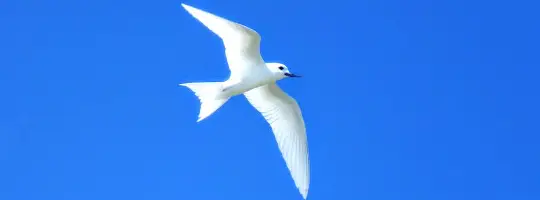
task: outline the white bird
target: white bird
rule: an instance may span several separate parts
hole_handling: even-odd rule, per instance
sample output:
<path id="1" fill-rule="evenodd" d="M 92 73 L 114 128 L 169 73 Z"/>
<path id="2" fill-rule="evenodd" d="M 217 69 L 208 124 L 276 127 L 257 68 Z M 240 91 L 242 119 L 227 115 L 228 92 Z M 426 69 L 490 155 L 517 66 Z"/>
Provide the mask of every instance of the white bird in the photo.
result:
<path id="1" fill-rule="evenodd" d="M 309 157 L 305 124 L 299 107 L 296 101 L 284 92 L 276 85 L 276 81 L 289 77 L 300 77 L 289 72 L 288 68 L 283 64 L 277 63 L 265 63 L 260 53 L 260 35 L 250 28 L 188 5 L 181 5 L 195 18 L 222 39 L 224 44 L 227 62 L 231 73 L 229 79 L 223 82 L 200 82 L 179 84 L 192 90 L 199 99 L 201 104 L 197 123 L 208 117 L 223 105 L 227 100 L 236 95 L 243 94 L 254 108 L 262 114 L 271 127 L 277 141 L 280 150 L 292 177 L 303 198 L 307 198 L 310 179 Z"/>

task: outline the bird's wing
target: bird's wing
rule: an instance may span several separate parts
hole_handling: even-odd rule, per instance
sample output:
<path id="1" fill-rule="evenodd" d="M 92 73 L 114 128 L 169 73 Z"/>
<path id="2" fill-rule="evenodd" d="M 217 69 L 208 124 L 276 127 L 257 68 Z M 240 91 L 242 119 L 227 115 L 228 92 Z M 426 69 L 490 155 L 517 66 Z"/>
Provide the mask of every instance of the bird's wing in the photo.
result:
<path id="1" fill-rule="evenodd" d="M 249 102 L 261 113 L 270 125 L 272 129 L 283 157 L 295 183 L 305 200 L 307 196 L 309 186 L 310 178 L 309 157 L 306 130 L 300 108 L 295 100 L 280 89 L 274 82 L 251 90 L 244 93 Z"/>
<path id="2" fill-rule="evenodd" d="M 222 39 L 224 44 L 228 64 L 232 75 L 236 74 L 247 73 L 254 67 L 260 67 L 264 66 L 264 62 L 260 54 L 260 35 L 255 31 L 243 25 L 236 23 L 194 7 L 185 4 L 181 4 L 190 14 Z"/>

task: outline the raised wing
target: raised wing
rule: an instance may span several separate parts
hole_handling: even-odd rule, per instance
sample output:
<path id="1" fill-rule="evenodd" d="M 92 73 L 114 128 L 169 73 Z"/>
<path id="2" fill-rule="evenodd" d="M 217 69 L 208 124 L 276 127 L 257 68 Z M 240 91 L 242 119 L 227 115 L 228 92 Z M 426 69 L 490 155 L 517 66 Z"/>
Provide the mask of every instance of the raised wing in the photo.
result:
<path id="1" fill-rule="evenodd" d="M 270 125 L 277 141 L 279 148 L 295 183 L 300 192 L 305 199 L 308 193 L 310 178 L 309 157 L 306 131 L 301 111 L 296 101 L 280 89 L 274 82 L 267 85 L 256 88 L 244 93 L 249 102 L 261 113 Z"/>
<path id="2" fill-rule="evenodd" d="M 253 30 L 243 25 L 236 23 L 215 15 L 182 3 L 183 7 L 194 17 L 223 40 L 228 64 L 232 75 L 247 72 L 249 72 L 251 67 L 260 67 L 264 66 L 264 62 L 260 54 L 260 41 L 261 39 L 259 34 Z"/>

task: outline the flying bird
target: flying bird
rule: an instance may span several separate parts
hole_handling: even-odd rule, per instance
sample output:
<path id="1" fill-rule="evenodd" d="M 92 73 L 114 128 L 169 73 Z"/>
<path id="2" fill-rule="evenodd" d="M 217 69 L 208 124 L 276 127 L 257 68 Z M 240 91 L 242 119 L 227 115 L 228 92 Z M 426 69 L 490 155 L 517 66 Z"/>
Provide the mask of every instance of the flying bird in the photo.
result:
<path id="1" fill-rule="evenodd" d="M 197 96 L 201 104 L 197 122 L 204 120 L 211 115 L 232 97 L 243 94 L 254 108 L 259 111 L 269 124 L 275 136 L 279 148 L 297 188 L 305 200 L 307 197 L 310 179 L 309 157 L 305 124 L 299 107 L 295 99 L 286 94 L 275 82 L 290 77 L 301 77 L 290 72 L 285 64 L 277 63 L 266 63 L 260 53 L 260 35 L 255 31 L 241 24 L 223 18 L 197 8 L 182 3 L 185 10 L 198 20 L 210 30 L 222 39 L 225 49 L 226 58 L 230 72 L 229 79 L 223 82 L 198 82 L 178 84 L 188 88 Z"/>

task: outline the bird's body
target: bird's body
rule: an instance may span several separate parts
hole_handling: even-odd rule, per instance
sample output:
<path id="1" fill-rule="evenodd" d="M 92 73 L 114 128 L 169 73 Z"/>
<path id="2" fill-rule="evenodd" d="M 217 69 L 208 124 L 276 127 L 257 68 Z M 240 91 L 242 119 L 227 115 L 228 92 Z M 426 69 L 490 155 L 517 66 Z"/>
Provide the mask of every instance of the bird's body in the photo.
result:
<path id="1" fill-rule="evenodd" d="M 231 76 L 228 80 L 224 81 L 222 87 L 223 87 L 220 95 L 223 97 L 231 97 L 242 94 L 252 89 L 268 84 L 275 82 L 275 80 L 271 72 L 270 72 L 265 65 L 264 67 L 254 67 L 256 70 L 251 71 L 250 74 L 240 74 L 236 76 Z"/>
<path id="2" fill-rule="evenodd" d="M 302 115 L 297 102 L 278 87 L 276 82 L 287 77 L 300 77 L 291 73 L 285 65 L 278 63 L 266 63 L 260 54 L 260 36 L 252 29 L 193 7 L 183 4 L 182 5 L 187 11 L 223 40 L 228 65 L 231 72 L 229 79 L 223 82 L 197 82 L 179 84 L 192 90 L 199 99 L 201 103 L 198 122 L 207 118 L 231 98 L 238 95 L 243 94 L 256 110 L 260 112 L 270 125 L 274 134 L 281 152 L 293 179 L 302 196 L 306 199 L 309 186 L 309 160 L 306 131 Z"/>

